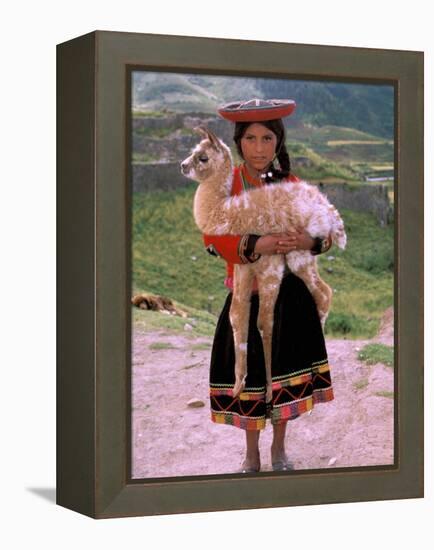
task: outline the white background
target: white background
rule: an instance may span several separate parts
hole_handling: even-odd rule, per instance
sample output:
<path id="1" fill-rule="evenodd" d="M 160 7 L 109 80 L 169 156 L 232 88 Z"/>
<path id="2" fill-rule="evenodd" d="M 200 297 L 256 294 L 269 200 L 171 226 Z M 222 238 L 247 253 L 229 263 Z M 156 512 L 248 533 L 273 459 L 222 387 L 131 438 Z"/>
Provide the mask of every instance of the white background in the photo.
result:
<path id="1" fill-rule="evenodd" d="M 433 351 L 428 332 L 432 328 L 433 220 L 431 213 L 433 201 L 433 43 L 432 17 L 428 16 L 429 3 L 421 1 L 298 1 L 251 2 L 218 0 L 169 2 L 100 1 L 15 2 L 13 8 L 3 7 L 1 24 L 1 138 L 2 142 L 0 219 L 2 240 L 1 292 L 2 296 L 1 395 L 1 517 L 0 542 L 4 548 L 28 547 L 74 549 L 98 544 L 110 549 L 130 544 L 198 548 L 218 548 L 247 545 L 287 548 L 316 546 L 326 548 L 361 548 L 383 545 L 397 549 L 415 547 L 423 538 L 432 544 L 433 500 Z M 165 516 L 94 521 L 54 504 L 55 460 L 55 44 L 95 30 L 108 30 L 363 47 L 425 51 L 426 166 L 425 171 L 426 247 L 426 328 L 426 495 L 424 499 Z"/>

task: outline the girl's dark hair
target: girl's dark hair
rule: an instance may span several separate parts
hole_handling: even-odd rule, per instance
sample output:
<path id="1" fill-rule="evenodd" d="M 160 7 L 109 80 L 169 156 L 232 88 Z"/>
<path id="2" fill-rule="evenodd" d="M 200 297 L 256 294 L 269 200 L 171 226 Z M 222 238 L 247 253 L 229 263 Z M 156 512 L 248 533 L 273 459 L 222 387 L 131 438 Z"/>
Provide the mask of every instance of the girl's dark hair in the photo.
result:
<path id="1" fill-rule="evenodd" d="M 267 174 L 264 181 L 267 183 L 279 181 L 287 177 L 291 172 L 291 165 L 289 156 L 285 144 L 285 139 L 286 137 L 284 125 L 281 119 L 274 119 L 276 120 L 262 121 L 260 123 L 273 132 L 277 136 L 276 153 L 280 169 L 276 168 L 273 161 L 267 170 Z M 243 158 L 241 146 L 241 140 L 246 130 L 253 122 L 236 122 L 233 138 L 237 148 L 238 153 L 242 159 Z M 267 175 L 271 172 L 271 176 Z"/>

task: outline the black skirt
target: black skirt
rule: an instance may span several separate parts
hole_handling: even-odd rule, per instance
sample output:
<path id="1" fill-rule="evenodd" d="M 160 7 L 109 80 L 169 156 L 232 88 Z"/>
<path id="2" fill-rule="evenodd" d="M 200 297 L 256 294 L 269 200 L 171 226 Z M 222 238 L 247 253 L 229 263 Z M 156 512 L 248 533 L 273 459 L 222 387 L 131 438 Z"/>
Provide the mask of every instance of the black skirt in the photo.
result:
<path id="1" fill-rule="evenodd" d="M 334 400 L 325 342 L 315 303 L 304 282 L 293 274 L 289 272 L 282 281 L 275 308 L 272 345 L 272 381 L 273 397 L 270 403 L 265 403 L 265 392 L 266 378 L 262 342 L 256 323 L 258 312 L 259 298 L 256 293 L 252 294 L 251 301 L 247 354 L 248 374 L 246 380 L 246 387 L 238 397 L 233 398 L 232 391 L 235 380 L 234 370 L 235 360 L 233 336 L 229 315 L 232 293 L 228 295 L 217 324 L 211 356 L 210 375 L 210 392 L 211 418 L 213 422 L 227 424 L 248 430 L 257 430 L 265 428 L 267 417 L 274 424 L 282 423 L 295 418 L 312 409 L 315 404 Z"/>

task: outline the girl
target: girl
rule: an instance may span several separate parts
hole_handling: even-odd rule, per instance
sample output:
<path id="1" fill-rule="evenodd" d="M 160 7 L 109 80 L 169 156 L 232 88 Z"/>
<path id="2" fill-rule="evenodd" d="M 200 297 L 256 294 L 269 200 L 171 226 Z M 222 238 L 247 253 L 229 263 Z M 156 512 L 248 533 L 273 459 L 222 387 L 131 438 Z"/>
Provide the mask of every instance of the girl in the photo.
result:
<path id="1" fill-rule="evenodd" d="M 260 471 L 259 435 L 269 417 L 273 427 L 273 439 L 271 449 L 272 470 L 279 471 L 293 469 L 285 453 L 285 437 L 287 422 L 312 409 L 314 404 L 333 400 L 333 393 L 324 338 L 315 303 L 303 281 L 288 271 L 283 278 L 275 308 L 272 348 L 272 363 L 273 397 L 270 403 L 265 403 L 265 369 L 261 337 L 256 326 L 258 310 L 258 296 L 254 285 L 251 302 L 248 343 L 248 371 L 245 390 L 235 399 L 231 392 L 234 382 L 234 344 L 229 315 L 232 293 L 228 295 L 217 324 L 211 356 L 210 383 L 211 418 L 214 422 L 227 424 L 243 429 L 246 437 L 246 454 L 240 472 L 247 473 Z M 296 106 L 293 100 L 253 100 L 228 104 L 219 109 L 220 116 L 235 123 L 234 140 L 243 163 L 233 169 L 232 195 L 260 186 L 286 181 L 297 182 L 298 178 L 291 173 L 289 156 L 285 144 L 285 133 L 282 118 L 291 114 Z M 302 229 L 287 234 L 203 236 L 209 253 L 222 257 L 227 262 L 227 275 L 225 285 L 232 290 L 233 263 L 255 262 L 262 254 L 285 254 L 298 249 L 310 250 L 314 254 L 326 252 L 332 244 L 329 236 L 314 239 Z"/>

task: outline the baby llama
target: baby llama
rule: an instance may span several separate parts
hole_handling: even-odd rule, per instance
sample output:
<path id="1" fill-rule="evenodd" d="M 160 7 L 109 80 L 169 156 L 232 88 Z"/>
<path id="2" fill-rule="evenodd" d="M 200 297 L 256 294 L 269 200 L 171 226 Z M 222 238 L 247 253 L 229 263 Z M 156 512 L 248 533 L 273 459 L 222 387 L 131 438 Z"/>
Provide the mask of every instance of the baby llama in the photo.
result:
<path id="1" fill-rule="evenodd" d="M 346 246 L 346 236 L 343 222 L 337 210 L 316 187 L 305 182 L 287 183 L 265 186 L 234 196 L 230 196 L 233 176 L 233 163 L 230 148 L 210 131 L 202 126 L 194 129 L 201 134 L 203 139 L 193 150 L 190 156 L 181 163 L 182 174 L 200 183 L 194 197 L 194 216 L 196 224 L 203 233 L 211 235 L 232 234 L 239 235 L 249 233 L 261 235 L 286 232 L 298 227 L 305 229 L 313 237 L 323 237 L 331 235 L 333 242 L 342 249 Z M 271 355 L 274 309 L 283 275 L 285 261 L 291 271 L 305 282 L 315 301 L 323 327 L 331 305 L 332 290 L 319 276 L 316 257 L 306 250 L 296 250 L 285 255 L 263 255 L 254 263 L 234 265 L 234 282 L 230 316 L 234 337 L 235 359 L 235 384 L 233 390 L 234 397 L 244 390 L 247 373 L 247 342 L 251 292 L 254 276 L 257 280 L 259 299 L 259 308 L 257 324 L 263 343 L 266 377 L 266 402 L 272 400 Z"/>

